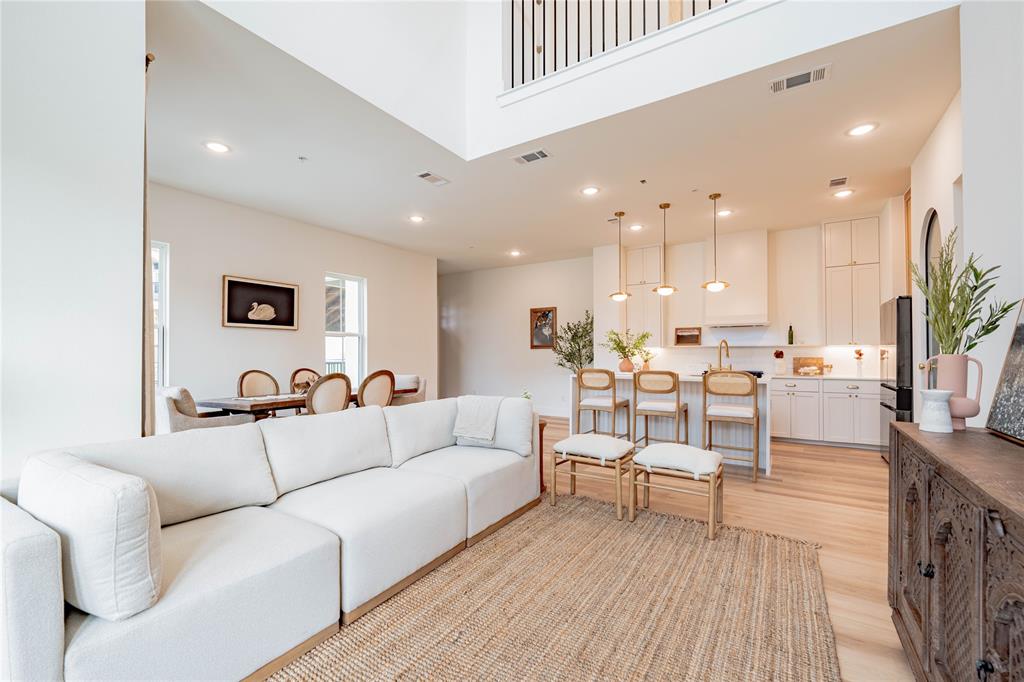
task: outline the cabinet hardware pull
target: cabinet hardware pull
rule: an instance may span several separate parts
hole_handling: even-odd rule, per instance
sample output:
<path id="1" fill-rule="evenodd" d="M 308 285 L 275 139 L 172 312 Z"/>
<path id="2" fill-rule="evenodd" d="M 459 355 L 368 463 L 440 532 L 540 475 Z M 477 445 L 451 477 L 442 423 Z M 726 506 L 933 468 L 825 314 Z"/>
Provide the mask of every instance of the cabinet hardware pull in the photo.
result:
<path id="1" fill-rule="evenodd" d="M 977 678 L 983 682 L 988 679 L 988 676 L 995 671 L 993 664 L 989 661 L 985 659 L 977 659 L 975 663 Z"/>
<path id="2" fill-rule="evenodd" d="M 859 385 L 854 385 L 850 384 L 852 385 L 847 385 L 846 388 L 850 390 L 854 390 L 859 389 Z"/>
<path id="3" fill-rule="evenodd" d="M 786 383 L 785 386 L 788 387 L 796 387 L 796 384 L 794 383 Z"/>
<path id="4" fill-rule="evenodd" d="M 997 510 L 988 510 L 988 517 L 991 523 L 993 524 L 996 534 L 1001 538 L 1005 536 L 1005 531 L 1000 514 Z"/>
<path id="5" fill-rule="evenodd" d="M 935 569 L 934 565 L 930 562 L 925 566 L 922 565 L 922 560 L 917 560 L 917 568 L 920 575 L 926 578 L 930 579 L 934 578 L 935 574 Z"/>

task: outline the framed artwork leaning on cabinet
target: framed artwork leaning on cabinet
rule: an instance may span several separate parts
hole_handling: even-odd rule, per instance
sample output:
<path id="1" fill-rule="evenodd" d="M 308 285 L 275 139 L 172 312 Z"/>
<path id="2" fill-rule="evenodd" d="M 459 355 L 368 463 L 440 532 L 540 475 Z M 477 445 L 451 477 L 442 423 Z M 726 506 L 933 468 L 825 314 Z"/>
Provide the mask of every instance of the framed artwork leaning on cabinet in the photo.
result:
<path id="1" fill-rule="evenodd" d="M 1024 446 L 1024 313 L 1019 311 L 1018 316 L 994 395 L 987 422 L 987 428 L 1000 436 Z M 1024 311 L 1024 304 L 1020 307 Z"/>

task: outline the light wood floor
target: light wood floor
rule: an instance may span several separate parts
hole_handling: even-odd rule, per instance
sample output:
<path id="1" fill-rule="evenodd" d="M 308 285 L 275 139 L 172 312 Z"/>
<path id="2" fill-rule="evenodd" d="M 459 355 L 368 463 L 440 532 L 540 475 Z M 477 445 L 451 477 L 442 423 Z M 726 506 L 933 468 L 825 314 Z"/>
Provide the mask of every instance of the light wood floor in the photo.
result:
<path id="1" fill-rule="evenodd" d="M 877 452 L 772 441 L 773 472 L 770 479 L 761 478 L 755 486 L 742 468 L 726 469 L 724 523 L 820 543 L 819 555 L 843 679 L 872 681 L 914 680 L 891 620 L 886 597 L 887 563 L 887 486 L 888 468 Z M 701 519 L 706 518 L 706 499 L 652 489 L 650 506 L 653 510 Z M 545 478 L 552 445 L 568 434 L 568 421 L 549 417 L 545 435 Z M 579 479 L 576 493 L 612 501 L 613 487 L 599 481 Z M 558 492 L 568 494 L 568 478 L 559 473 Z"/>

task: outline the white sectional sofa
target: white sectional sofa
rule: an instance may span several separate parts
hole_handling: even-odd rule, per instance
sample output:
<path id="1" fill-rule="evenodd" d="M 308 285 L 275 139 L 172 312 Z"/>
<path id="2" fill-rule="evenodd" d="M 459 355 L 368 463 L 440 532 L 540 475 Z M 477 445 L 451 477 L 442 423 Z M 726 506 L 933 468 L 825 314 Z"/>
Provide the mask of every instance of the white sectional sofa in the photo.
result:
<path id="1" fill-rule="evenodd" d="M 453 434 L 458 402 L 449 399 L 385 408 L 371 407 L 63 449 L 30 457 L 22 472 L 17 505 L 2 500 L 2 678 L 6 679 L 238 679 L 269 674 L 291 656 L 315 645 L 458 552 L 531 507 L 539 500 L 537 419 L 528 400 L 508 397 L 500 404 L 494 442 L 459 444 Z"/>

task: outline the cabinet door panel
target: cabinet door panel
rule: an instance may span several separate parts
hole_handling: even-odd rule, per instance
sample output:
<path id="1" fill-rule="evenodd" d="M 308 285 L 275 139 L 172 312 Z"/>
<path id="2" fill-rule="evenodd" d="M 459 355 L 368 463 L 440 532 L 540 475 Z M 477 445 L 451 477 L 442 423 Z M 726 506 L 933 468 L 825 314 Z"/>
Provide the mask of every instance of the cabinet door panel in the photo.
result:
<path id="1" fill-rule="evenodd" d="M 851 221 L 842 221 L 838 222 L 825 224 L 824 229 L 825 251 L 825 266 L 830 267 L 850 265 L 852 258 L 851 229 Z"/>
<path id="2" fill-rule="evenodd" d="M 644 253 L 643 249 L 631 249 L 626 251 L 625 256 L 625 267 L 626 281 L 627 285 L 640 284 L 644 283 Z"/>
<path id="3" fill-rule="evenodd" d="M 661 254 L 660 247 L 655 246 L 653 247 L 647 247 L 643 249 L 643 261 L 644 283 L 654 284 L 661 282 Z"/>
<path id="4" fill-rule="evenodd" d="M 928 505 L 929 483 L 933 470 L 913 453 L 914 447 L 908 440 L 901 438 L 899 446 L 895 504 L 898 521 L 895 531 L 898 553 L 895 563 L 898 574 L 895 579 L 896 596 L 896 606 L 918 659 L 926 670 L 930 669 L 928 628 L 930 603 L 929 592 L 932 581 L 922 575 L 918 567 L 928 564 Z"/>
<path id="5" fill-rule="evenodd" d="M 826 336 L 828 345 L 847 345 L 853 343 L 853 323 L 852 312 L 853 290 L 852 269 L 848 267 L 826 268 Z M 876 304 L 876 314 L 878 308 Z"/>
<path id="6" fill-rule="evenodd" d="M 1024 529 L 1016 527 L 1007 519 L 1001 536 L 993 524 L 989 524 L 986 535 L 986 555 L 984 585 L 985 594 L 984 643 L 985 658 L 994 666 L 996 675 L 989 678 L 1005 682 L 1019 682 L 1024 679 L 1024 577 Z"/>
<path id="7" fill-rule="evenodd" d="M 820 411 L 821 399 L 819 395 L 795 393 L 791 398 L 791 437 L 810 440 L 820 440 Z"/>
<path id="8" fill-rule="evenodd" d="M 823 440 L 834 442 L 852 443 L 854 436 L 854 399 L 847 395 L 839 394 L 822 394 L 823 408 L 823 423 L 824 427 Z"/>
<path id="9" fill-rule="evenodd" d="M 662 318 L 662 312 L 665 298 L 652 291 L 650 284 L 644 284 L 642 294 L 644 302 L 644 313 L 642 331 L 649 331 L 651 336 L 647 346 L 663 347 L 662 336 L 663 331 Z"/>
<path id="10" fill-rule="evenodd" d="M 880 339 L 879 266 L 876 264 L 852 266 L 851 270 L 852 286 L 852 327 L 851 338 L 856 344 L 878 345 Z"/>
<path id="11" fill-rule="evenodd" d="M 627 286 L 626 290 L 630 295 L 625 303 L 626 309 L 626 328 L 635 333 L 642 331 L 645 317 L 644 310 L 645 301 L 644 298 L 644 285 L 639 284 Z"/>
<path id="12" fill-rule="evenodd" d="M 928 515 L 931 538 L 931 562 L 935 568 L 932 581 L 929 626 L 931 640 L 932 660 L 937 679 L 953 681 L 976 679 L 975 663 L 981 656 L 979 645 L 981 603 L 978 586 L 980 580 L 979 545 L 982 541 L 982 510 L 971 503 L 940 476 L 932 476 L 929 485 Z"/>
<path id="13" fill-rule="evenodd" d="M 770 393 L 770 400 L 771 418 L 770 423 L 771 435 L 775 437 L 790 437 L 791 409 L 791 397 L 786 393 Z"/>
<path id="14" fill-rule="evenodd" d="M 878 396 L 868 396 L 858 395 L 854 400 L 854 442 L 861 444 L 877 446 L 881 444 L 880 421 L 880 402 Z"/>
<path id="15" fill-rule="evenodd" d="M 851 222 L 852 252 L 852 264 L 879 263 L 879 242 L 878 219 L 873 217 L 854 220 Z"/>

